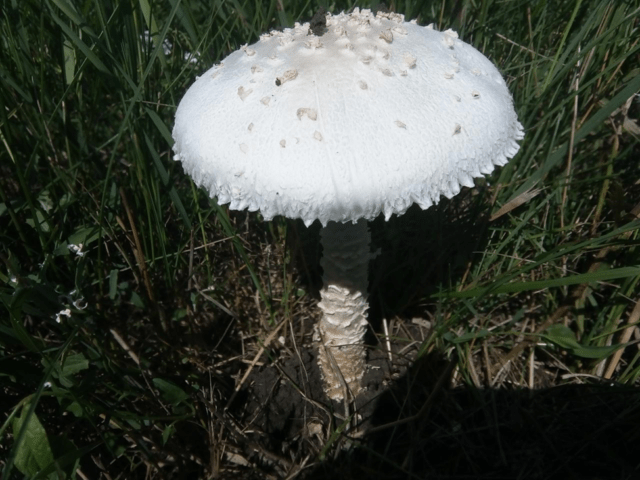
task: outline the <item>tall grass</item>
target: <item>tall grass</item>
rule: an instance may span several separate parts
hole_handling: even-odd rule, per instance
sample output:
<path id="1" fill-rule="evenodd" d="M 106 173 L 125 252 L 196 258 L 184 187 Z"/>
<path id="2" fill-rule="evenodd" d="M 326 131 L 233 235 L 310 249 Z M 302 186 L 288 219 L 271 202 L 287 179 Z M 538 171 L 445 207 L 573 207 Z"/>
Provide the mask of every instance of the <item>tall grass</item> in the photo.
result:
<path id="1" fill-rule="evenodd" d="M 170 133 L 177 103 L 195 77 L 242 45 L 256 41 L 260 33 L 309 19 L 320 5 L 335 12 L 353 7 L 355 2 L 231 1 L 3 0 L 0 15 L 0 410 L 0 460 L 4 478 L 72 478 L 211 477 L 250 469 L 229 451 L 246 440 L 242 428 L 223 408 L 256 353 L 266 347 L 259 364 L 268 363 L 277 350 L 268 340 L 281 327 L 307 333 L 315 315 L 314 284 L 318 267 L 291 253 L 288 237 L 312 235 L 283 218 L 265 225 L 257 214 L 231 212 L 195 188 L 172 158 Z M 527 135 L 516 158 L 477 187 L 425 213 L 413 209 L 403 218 L 373 222 L 374 240 L 383 253 L 374 264 L 372 291 L 378 316 L 410 324 L 412 319 L 433 326 L 419 346 L 419 356 L 436 355 L 456 362 L 451 384 L 480 389 L 511 385 L 533 389 L 569 383 L 607 381 L 617 386 L 637 387 L 640 375 L 638 283 L 640 275 L 639 1 L 569 1 L 392 1 L 394 10 L 440 29 L 451 28 L 493 60 L 506 77 Z M 287 459 L 291 476 L 326 456 L 321 456 Z M 403 472 L 387 448 L 373 452 Z"/>

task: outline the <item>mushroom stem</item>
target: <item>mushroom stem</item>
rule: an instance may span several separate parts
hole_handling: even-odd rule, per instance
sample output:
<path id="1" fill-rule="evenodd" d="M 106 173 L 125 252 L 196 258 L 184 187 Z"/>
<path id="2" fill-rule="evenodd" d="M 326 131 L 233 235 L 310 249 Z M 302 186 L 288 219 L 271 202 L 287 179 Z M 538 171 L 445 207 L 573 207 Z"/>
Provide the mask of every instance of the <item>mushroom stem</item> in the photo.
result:
<path id="1" fill-rule="evenodd" d="M 341 400 L 347 396 L 354 399 L 362 388 L 362 379 L 365 369 L 366 352 L 364 346 L 364 337 L 367 325 L 368 295 L 368 270 L 369 262 L 372 257 L 369 250 L 370 238 L 367 221 L 361 220 L 356 223 L 344 223 L 330 222 L 321 230 L 323 281 L 319 306 L 324 313 L 316 328 L 314 338 L 319 344 L 318 360 L 327 395 L 333 400 Z"/>

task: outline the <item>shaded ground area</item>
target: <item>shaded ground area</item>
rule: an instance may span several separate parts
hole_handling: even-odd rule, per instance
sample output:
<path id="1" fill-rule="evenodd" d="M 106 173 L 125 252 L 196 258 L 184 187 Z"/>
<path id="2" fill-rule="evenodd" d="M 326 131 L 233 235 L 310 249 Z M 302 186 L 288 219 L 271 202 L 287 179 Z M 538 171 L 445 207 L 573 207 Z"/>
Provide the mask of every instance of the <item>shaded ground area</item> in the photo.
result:
<path id="1" fill-rule="evenodd" d="M 437 380 L 451 380 L 451 365 L 434 358 L 424 358 L 400 376 L 403 366 L 392 366 L 383 351 L 373 352 L 366 379 L 369 389 L 351 412 L 358 422 L 344 422 L 344 407 L 336 403 L 331 404 L 321 394 L 319 375 L 313 356 L 308 352 L 284 362 L 280 367 L 268 366 L 252 374 L 243 409 L 245 428 L 255 443 L 244 451 L 248 462 L 245 473 L 260 479 L 270 475 L 316 479 L 331 478 L 506 478 L 631 479 L 640 478 L 640 457 L 637 453 L 637 443 L 640 438 L 640 390 L 612 385 L 570 385 L 538 390 L 512 389 L 505 385 L 499 389 L 453 388 Z M 263 455 L 267 451 L 288 453 L 282 461 Z M 328 443 L 341 448 L 323 449 Z M 391 377 L 399 377 L 390 385 Z"/>

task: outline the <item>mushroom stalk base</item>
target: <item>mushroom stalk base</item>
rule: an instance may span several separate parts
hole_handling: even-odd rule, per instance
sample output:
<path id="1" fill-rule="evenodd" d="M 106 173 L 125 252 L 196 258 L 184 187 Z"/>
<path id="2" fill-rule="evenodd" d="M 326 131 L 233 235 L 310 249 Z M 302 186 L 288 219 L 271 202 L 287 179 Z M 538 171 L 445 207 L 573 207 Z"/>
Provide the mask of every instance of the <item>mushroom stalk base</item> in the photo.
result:
<path id="1" fill-rule="evenodd" d="M 367 325 L 368 295 L 368 265 L 372 257 L 369 250 L 370 238 L 367 221 L 362 220 L 355 224 L 330 222 L 321 230 L 323 281 L 319 306 L 323 313 L 322 317 L 315 329 L 314 340 L 318 342 L 319 348 L 318 360 L 327 395 L 332 399 L 355 398 L 362 389 L 362 379 L 365 371 L 366 359 L 364 340 Z"/>

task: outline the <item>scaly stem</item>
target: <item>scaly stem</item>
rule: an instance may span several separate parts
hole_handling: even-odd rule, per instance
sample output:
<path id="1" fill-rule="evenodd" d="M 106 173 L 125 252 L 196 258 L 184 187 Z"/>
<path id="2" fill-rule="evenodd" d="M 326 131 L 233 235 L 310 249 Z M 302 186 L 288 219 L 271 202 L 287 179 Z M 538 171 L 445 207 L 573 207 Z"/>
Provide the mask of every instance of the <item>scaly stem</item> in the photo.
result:
<path id="1" fill-rule="evenodd" d="M 323 286 L 319 307 L 324 312 L 314 334 L 314 339 L 319 342 L 319 351 L 318 360 L 327 395 L 333 400 L 342 400 L 347 395 L 351 399 L 356 397 L 362 388 L 362 378 L 365 372 L 366 358 L 364 339 L 367 323 L 367 309 L 368 265 L 372 257 L 369 251 L 370 237 L 367 221 L 362 220 L 355 224 L 330 222 L 321 230 L 321 242 L 323 246 L 323 256 L 321 262 L 323 270 Z"/>

